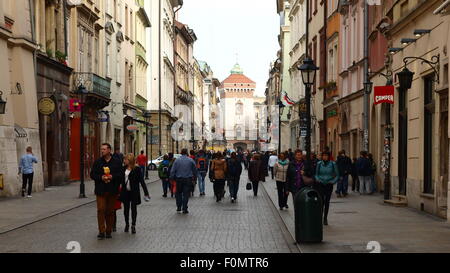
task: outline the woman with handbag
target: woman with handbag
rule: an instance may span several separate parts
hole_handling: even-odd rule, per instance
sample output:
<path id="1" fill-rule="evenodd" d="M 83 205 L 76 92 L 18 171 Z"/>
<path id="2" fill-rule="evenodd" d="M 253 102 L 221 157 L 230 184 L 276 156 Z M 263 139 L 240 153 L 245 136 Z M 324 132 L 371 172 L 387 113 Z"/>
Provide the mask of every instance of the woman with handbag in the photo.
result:
<path id="1" fill-rule="evenodd" d="M 286 157 L 285 153 L 279 153 L 277 162 L 273 165 L 272 170 L 272 174 L 275 178 L 277 187 L 278 195 L 278 202 L 280 210 L 283 210 L 284 208 L 288 208 L 287 201 L 289 193 L 287 189 L 286 176 L 287 178 L 287 172 L 289 164 L 289 160 L 286 159 Z"/>
<path id="2" fill-rule="evenodd" d="M 330 160 L 330 152 L 326 151 L 322 153 L 322 159 L 317 165 L 316 173 L 315 178 L 318 183 L 318 185 L 321 189 L 323 198 L 322 197 L 324 207 L 323 222 L 324 225 L 328 225 L 327 218 L 328 213 L 329 209 L 330 201 L 333 190 L 334 184 L 336 184 L 340 177 L 337 165 L 335 162 Z"/>
<path id="3" fill-rule="evenodd" d="M 132 234 L 136 233 L 137 210 L 137 206 L 141 204 L 141 199 L 140 186 L 142 186 L 146 198 L 145 199 L 147 202 L 149 199 L 149 193 L 146 185 L 144 179 L 144 177 L 140 169 L 136 164 L 135 158 L 133 154 L 128 154 L 124 160 L 125 166 L 123 172 L 125 174 L 121 184 L 122 189 L 120 195 L 120 199 L 124 205 L 124 214 L 126 226 L 125 228 L 125 232 L 129 232 L 129 213 L 131 207 L 132 217 L 132 227 L 131 225 Z"/>
<path id="4" fill-rule="evenodd" d="M 219 202 L 224 197 L 225 191 L 224 192 L 227 170 L 227 165 L 222 153 L 218 152 L 215 159 L 211 161 L 210 176 L 210 180 L 213 181 L 214 185 L 213 187 L 215 196 L 216 198 L 216 202 Z"/>
<path id="5" fill-rule="evenodd" d="M 261 155 L 257 153 L 253 157 L 253 158 L 250 162 L 248 171 L 248 175 L 249 179 L 252 183 L 253 193 L 254 191 L 254 196 L 256 197 L 258 193 L 258 190 L 259 182 L 265 180 L 265 175 L 263 167 L 263 163 L 261 159 Z"/>

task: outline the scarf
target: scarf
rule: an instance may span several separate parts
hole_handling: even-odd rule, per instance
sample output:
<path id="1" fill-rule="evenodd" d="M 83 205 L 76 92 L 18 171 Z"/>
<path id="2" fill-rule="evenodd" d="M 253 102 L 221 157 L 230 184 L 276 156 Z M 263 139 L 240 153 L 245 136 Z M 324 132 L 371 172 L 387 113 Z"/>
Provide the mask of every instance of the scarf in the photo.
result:
<path id="1" fill-rule="evenodd" d="M 283 166 L 284 166 L 289 163 L 289 161 L 285 159 L 284 161 L 278 160 L 278 163 Z"/>

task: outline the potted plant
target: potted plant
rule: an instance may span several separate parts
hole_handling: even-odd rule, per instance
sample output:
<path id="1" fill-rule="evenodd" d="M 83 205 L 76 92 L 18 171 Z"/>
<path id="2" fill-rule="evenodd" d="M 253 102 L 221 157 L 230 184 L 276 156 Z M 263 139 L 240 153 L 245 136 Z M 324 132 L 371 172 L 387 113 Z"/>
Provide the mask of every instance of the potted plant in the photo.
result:
<path id="1" fill-rule="evenodd" d="M 56 51 L 55 54 L 56 59 L 61 63 L 67 65 L 66 58 L 67 60 L 67 54 L 64 53 L 60 51 Z"/>

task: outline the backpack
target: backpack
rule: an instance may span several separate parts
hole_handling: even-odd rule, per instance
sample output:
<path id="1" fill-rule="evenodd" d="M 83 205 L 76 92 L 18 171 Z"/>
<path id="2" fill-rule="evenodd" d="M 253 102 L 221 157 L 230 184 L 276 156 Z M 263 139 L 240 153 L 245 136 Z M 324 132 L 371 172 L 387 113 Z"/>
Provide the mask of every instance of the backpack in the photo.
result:
<path id="1" fill-rule="evenodd" d="M 203 157 L 197 159 L 197 169 L 201 172 L 206 172 L 207 170 L 206 164 L 207 166 L 206 159 Z"/>
<path id="2" fill-rule="evenodd" d="M 169 175 L 169 166 L 166 165 L 162 167 L 162 172 L 164 176 L 168 177 Z"/>

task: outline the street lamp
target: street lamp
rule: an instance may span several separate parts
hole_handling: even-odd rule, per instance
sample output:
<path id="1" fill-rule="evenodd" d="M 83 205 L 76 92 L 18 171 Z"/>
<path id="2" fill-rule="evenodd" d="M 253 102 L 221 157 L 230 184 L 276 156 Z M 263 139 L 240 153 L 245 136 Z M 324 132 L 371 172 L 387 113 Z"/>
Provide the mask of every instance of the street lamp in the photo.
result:
<path id="1" fill-rule="evenodd" d="M 414 72 L 411 72 L 407 67 L 408 64 L 408 60 L 421 60 L 422 64 L 426 64 L 428 65 L 433 69 L 437 79 L 436 78 L 435 82 L 439 83 L 439 74 L 438 67 L 440 59 L 440 55 L 439 54 L 431 57 L 431 60 L 427 60 L 423 58 L 419 57 L 405 57 L 403 60 L 404 64 L 404 68 L 401 72 L 397 73 L 397 76 L 399 80 L 400 89 L 405 90 L 410 89 L 412 85 L 413 78 Z"/>
<path id="2" fill-rule="evenodd" d="M 84 147 L 85 149 L 84 132 L 84 104 L 83 99 L 84 95 L 88 93 L 86 89 L 83 84 L 80 84 L 76 92 L 80 97 L 80 189 L 79 198 L 86 198 L 85 191 L 85 186 L 84 182 L 85 178 L 84 175 L 85 167 L 84 160 L 85 155 Z"/>
<path id="3" fill-rule="evenodd" d="M 305 91 L 306 109 L 306 128 L 307 132 L 305 140 L 305 149 L 307 153 L 307 159 L 310 160 L 311 150 L 311 89 L 316 77 L 316 73 L 319 68 L 315 65 L 312 59 L 308 57 L 306 57 L 302 65 L 298 68 L 301 72 L 302 76 L 302 79 L 306 89 Z M 299 111 L 299 120 L 301 121 L 302 118 L 301 111 Z M 301 132 L 300 135 L 301 138 Z"/>
<path id="4" fill-rule="evenodd" d="M 406 90 L 411 88 L 413 79 L 414 72 L 412 72 L 405 66 L 403 70 L 401 72 L 397 73 L 397 76 L 399 80 L 399 85 L 401 90 Z"/>
<path id="5" fill-rule="evenodd" d="M 0 114 L 5 114 L 6 110 L 6 100 L 5 102 L 2 98 L 3 93 L 4 92 L 0 91 Z"/>
<path id="6" fill-rule="evenodd" d="M 146 134 L 146 150 L 147 160 L 150 158 L 150 160 L 150 162 L 152 157 L 150 154 L 150 157 L 149 158 L 148 150 L 148 145 L 149 147 L 148 140 L 149 138 L 148 129 L 151 116 L 150 111 L 144 111 L 143 116 L 145 120 Z M 145 178 L 148 179 L 149 179 L 148 168 L 148 162 L 146 162 L 146 169 Z"/>

